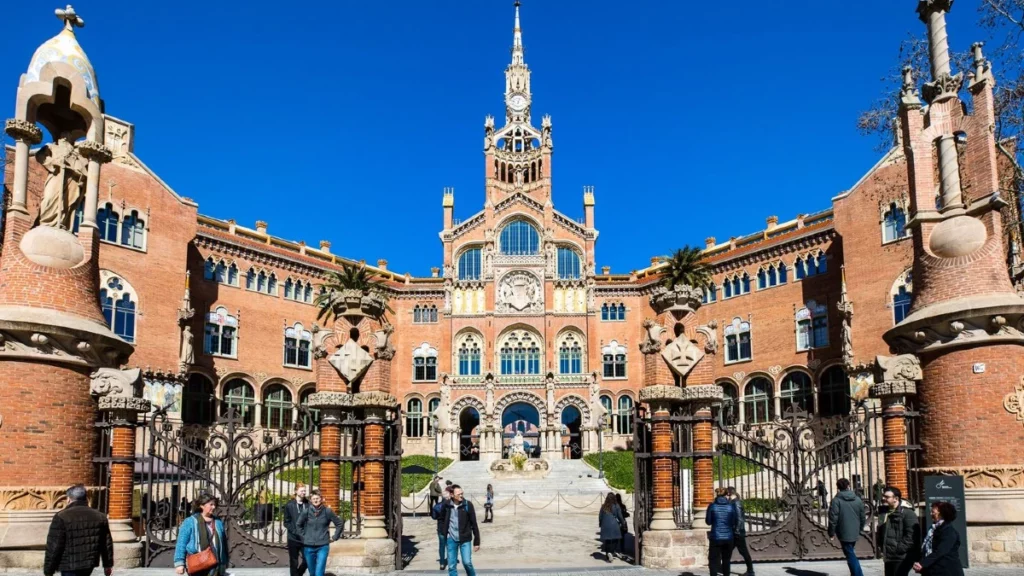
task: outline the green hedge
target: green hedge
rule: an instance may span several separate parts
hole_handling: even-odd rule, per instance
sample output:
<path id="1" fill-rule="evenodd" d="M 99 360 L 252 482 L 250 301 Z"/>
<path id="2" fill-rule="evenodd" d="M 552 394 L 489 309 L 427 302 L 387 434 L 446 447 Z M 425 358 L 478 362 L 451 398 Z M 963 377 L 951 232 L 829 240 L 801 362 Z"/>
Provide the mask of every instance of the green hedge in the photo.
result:
<path id="1" fill-rule="evenodd" d="M 431 480 L 433 474 L 403 474 L 401 478 L 402 494 L 407 496 L 420 490 L 427 486 Z M 308 467 L 290 468 L 277 473 L 278 478 L 286 482 L 297 482 L 310 483 L 310 471 Z M 434 462 L 433 456 L 413 455 L 404 457 L 401 461 L 401 468 L 416 465 L 433 470 Z M 352 463 L 341 463 L 341 486 L 347 490 L 352 484 Z M 438 462 L 439 471 L 452 464 L 452 459 L 439 457 Z M 315 485 L 319 485 L 319 468 L 314 468 L 311 482 Z"/>
<path id="2" fill-rule="evenodd" d="M 604 474 L 610 486 L 632 493 L 634 489 L 634 458 L 633 451 L 624 450 L 603 453 Z M 714 478 L 719 480 L 719 471 L 722 470 L 724 479 L 732 478 L 760 471 L 760 466 L 745 460 L 728 455 L 714 457 Z M 583 459 L 589 464 L 599 469 L 601 454 L 586 454 Z M 679 466 L 683 469 L 692 469 L 692 461 L 688 459 L 682 459 Z"/>

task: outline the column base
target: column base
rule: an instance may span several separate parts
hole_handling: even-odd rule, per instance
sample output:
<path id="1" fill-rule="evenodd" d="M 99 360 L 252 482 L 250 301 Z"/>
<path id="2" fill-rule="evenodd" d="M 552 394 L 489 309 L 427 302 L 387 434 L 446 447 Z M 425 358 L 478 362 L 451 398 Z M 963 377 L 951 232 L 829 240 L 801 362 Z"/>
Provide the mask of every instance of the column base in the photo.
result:
<path id="1" fill-rule="evenodd" d="M 670 531 L 645 531 L 642 540 L 641 564 L 646 568 L 678 571 L 683 569 L 707 566 L 707 558 L 708 540 L 705 532 L 696 530 L 674 530 Z M 688 572 L 693 570 L 683 570 Z"/>
<path id="2" fill-rule="evenodd" d="M 131 520 L 111 520 L 109 522 L 112 539 L 114 543 L 114 568 L 136 568 L 141 566 L 142 560 L 143 545 L 133 531 Z"/>
<path id="3" fill-rule="evenodd" d="M 695 529 L 705 529 L 709 527 L 705 520 L 707 509 L 707 507 L 702 507 L 698 508 L 694 508 L 693 515 L 692 527 Z"/>
<path id="4" fill-rule="evenodd" d="M 653 512 L 652 519 L 649 530 L 654 531 L 676 530 L 677 528 L 674 517 L 673 509 L 669 508 L 665 509 L 655 509 Z"/>
<path id="5" fill-rule="evenodd" d="M 386 527 L 384 516 L 364 516 L 360 534 L 360 538 L 367 539 L 387 539 L 389 536 Z"/>
<path id="6" fill-rule="evenodd" d="M 362 538 L 338 540 L 330 545 L 327 563 L 327 568 L 336 569 L 343 574 L 374 574 L 391 572 L 395 570 L 395 552 L 396 544 L 393 540 L 386 538 Z"/>

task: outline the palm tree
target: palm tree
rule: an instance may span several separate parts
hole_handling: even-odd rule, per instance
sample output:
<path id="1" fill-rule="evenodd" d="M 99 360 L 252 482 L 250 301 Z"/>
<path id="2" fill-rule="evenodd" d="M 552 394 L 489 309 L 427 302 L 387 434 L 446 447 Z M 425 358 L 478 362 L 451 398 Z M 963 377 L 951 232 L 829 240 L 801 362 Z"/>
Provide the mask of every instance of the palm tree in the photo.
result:
<path id="1" fill-rule="evenodd" d="M 703 260 L 704 256 L 701 249 L 689 246 L 685 246 L 676 250 L 672 255 L 659 257 L 660 261 L 669 264 L 664 272 L 663 284 L 668 290 L 672 290 L 678 285 L 688 285 L 695 288 L 704 288 L 711 284 L 711 270 Z"/>
<path id="2" fill-rule="evenodd" d="M 317 320 L 325 319 L 329 323 L 341 315 L 352 306 L 351 298 L 361 299 L 365 294 L 381 302 L 381 311 L 375 319 L 383 321 L 386 312 L 395 313 L 388 304 L 388 298 L 383 279 L 375 272 L 367 269 L 364 264 L 343 264 L 340 272 L 327 272 L 322 288 L 314 303 L 319 310 Z"/>

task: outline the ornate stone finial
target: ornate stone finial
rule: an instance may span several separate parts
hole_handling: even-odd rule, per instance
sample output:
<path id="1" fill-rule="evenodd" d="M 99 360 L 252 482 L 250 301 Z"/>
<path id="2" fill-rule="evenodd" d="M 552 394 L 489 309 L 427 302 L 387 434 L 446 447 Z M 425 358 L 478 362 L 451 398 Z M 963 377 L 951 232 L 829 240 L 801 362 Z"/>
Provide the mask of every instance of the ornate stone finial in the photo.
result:
<path id="1" fill-rule="evenodd" d="M 72 5 L 68 4 L 65 9 L 56 9 L 55 12 L 56 17 L 64 22 L 64 29 L 73 32 L 75 27 L 81 28 L 85 26 L 84 20 L 77 14 Z"/>
<path id="2" fill-rule="evenodd" d="M 982 50 L 984 42 L 975 42 L 971 48 L 974 70 L 970 75 L 971 77 L 969 88 L 973 89 L 983 83 L 988 82 L 994 84 L 994 78 L 991 72 L 991 64 L 984 56 Z"/>
<path id="3" fill-rule="evenodd" d="M 902 105 L 909 107 L 920 107 L 921 103 L 913 76 L 913 68 L 908 65 L 903 67 L 902 72 L 902 86 L 900 92 L 900 101 Z"/>
<path id="4" fill-rule="evenodd" d="M 20 119 L 12 118 L 6 120 L 5 127 L 5 132 L 10 136 L 16 140 L 23 140 L 30 145 L 39 144 L 42 139 L 42 131 L 33 123 Z"/>
<path id="5" fill-rule="evenodd" d="M 493 131 L 495 124 L 495 118 L 491 115 L 487 115 L 485 118 L 485 131 Z"/>

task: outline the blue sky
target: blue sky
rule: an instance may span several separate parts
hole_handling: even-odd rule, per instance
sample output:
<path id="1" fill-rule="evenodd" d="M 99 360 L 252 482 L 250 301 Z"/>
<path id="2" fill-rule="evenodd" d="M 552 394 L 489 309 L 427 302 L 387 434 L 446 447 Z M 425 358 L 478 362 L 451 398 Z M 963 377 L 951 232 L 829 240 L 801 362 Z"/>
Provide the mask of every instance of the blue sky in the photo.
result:
<path id="1" fill-rule="evenodd" d="M 456 188 L 456 218 L 465 218 L 483 208 L 484 177 L 481 147 L 484 116 L 503 118 L 504 71 L 512 41 L 512 0 L 274 2 L 257 0 L 244 3 L 81 0 L 73 5 L 88 25 L 77 35 L 96 69 L 106 112 L 136 124 L 135 153 L 179 193 L 197 200 L 201 213 L 251 226 L 258 219 L 268 220 L 271 234 L 312 244 L 329 238 L 335 253 L 370 262 L 387 257 L 390 269 L 422 276 L 441 264 L 442 188 Z M 650 257 L 713 235 L 722 240 L 760 230 L 769 214 L 785 220 L 829 207 L 831 197 L 853 185 L 878 159 L 877 140 L 857 134 L 856 116 L 877 98 L 903 38 L 923 31 L 913 0 L 682 2 L 587 0 L 524 0 L 521 10 L 526 60 L 532 71 L 534 124 L 549 113 L 554 123 L 553 191 L 555 207 L 573 218 L 582 217 L 582 186 L 596 189 L 597 264 L 620 274 L 646 266 Z M 4 6 L 5 32 L 0 38 L 0 110 L 12 113 L 18 79 L 36 46 L 60 31 L 51 3 L 35 0 Z M 949 17 L 952 48 L 960 51 L 985 35 L 974 27 L 978 0 L 960 0 Z"/>

